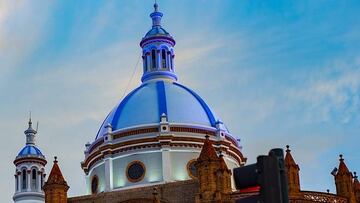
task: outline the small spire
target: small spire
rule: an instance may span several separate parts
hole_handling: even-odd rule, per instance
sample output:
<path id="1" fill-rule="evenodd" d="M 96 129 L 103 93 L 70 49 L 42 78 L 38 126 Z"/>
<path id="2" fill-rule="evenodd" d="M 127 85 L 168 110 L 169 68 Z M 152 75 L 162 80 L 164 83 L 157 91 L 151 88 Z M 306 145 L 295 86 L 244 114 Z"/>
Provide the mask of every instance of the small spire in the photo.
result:
<path id="1" fill-rule="evenodd" d="M 294 167 L 299 170 L 299 167 L 295 161 L 292 155 L 291 154 L 290 146 L 288 145 L 286 145 L 287 150 L 286 148 L 285 163 L 285 165 L 288 167 L 292 166 L 293 167 Z"/>
<path id="2" fill-rule="evenodd" d="M 339 157 L 339 161 L 340 161 L 338 169 L 337 175 L 347 174 L 351 174 L 345 163 L 342 153 L 341 155 L 340 153 Z"/>
<path id="3" fill-rule="evenodd" d="M 54 163 L 51 170 L 50 174 L 44 186 L 44 188 L 52 187 L 50 186 L 52 185 L 58 185 L 63 187 L 67 190 L 69 188 L 63 176 L 58 164 L 57 158 L 55 155 L 54 159 Z"/>
<path id="4" fill-rule="evenodd" d="M 228 170 L 228 168 L 224 159 L 224 157 L 222 153 L 222 151 L 220 151 L 219 154 L 219 162 L 220 160 L 219 166 L 220 164 L 219 169 L 222 170 Z"/>
<path id="5" fill-rule="evenodd" d="M 358 179 L 357 173 L 355 171 L 354 173 L 354 182 L 353 180 L 354 188 L 355 192 L 360 192 L 360 183 Z"/>
<path id="6" fill-rule="evenodd" d="M 198 160 L 218 160 L 218 157 L 216 151 L 211 142 L 209 138 L 209 135 L 206 135 L 205 138 L 206 138 L 203 145 L 201 152 L 198 158 Z"/>

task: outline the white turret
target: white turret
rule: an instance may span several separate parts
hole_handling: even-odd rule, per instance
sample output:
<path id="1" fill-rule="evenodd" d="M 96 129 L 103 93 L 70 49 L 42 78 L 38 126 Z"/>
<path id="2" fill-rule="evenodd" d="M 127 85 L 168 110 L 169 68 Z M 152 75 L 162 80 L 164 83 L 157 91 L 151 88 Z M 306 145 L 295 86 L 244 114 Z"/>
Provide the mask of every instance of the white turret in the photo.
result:
<path id="1" fill-rule="evenodd" d="M 26 144 L 15 158 L 14 163 L 16 167 L 15 174 L 15 193 L 13 199 L 15 203 L 44 203 L 44 193 L 42 187 L 44 183 L 45 175 L 45 169 L 46 161 L 45 157 L 41 152 L 39 148 L 35 144 L 35 138 L 37 131 L 32 128 L 32 122 L 30 117 L 28 124 L 28 129 L 24 132 L 26 136 Z"/>

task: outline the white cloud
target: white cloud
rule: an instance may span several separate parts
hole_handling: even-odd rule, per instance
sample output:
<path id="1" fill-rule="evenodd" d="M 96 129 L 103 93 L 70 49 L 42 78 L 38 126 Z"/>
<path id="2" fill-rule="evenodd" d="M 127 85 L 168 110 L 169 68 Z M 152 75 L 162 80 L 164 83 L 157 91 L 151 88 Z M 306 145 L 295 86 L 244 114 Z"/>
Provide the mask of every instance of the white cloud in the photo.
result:
<path id="1" fill-rule="evenodd" d="M 42 2 L 42 4 L 33 5 L 33 1 L 4 1 L 6 0 L 0 2 L 0 79 L 5 78 L 5 74 L 9 74 L 11 69 L 15 69 L 17 64 L 22 64 L 32 52 L 41 42 L 41 38 L 44 33 L 43 27 L 47 19 L 49 8 L 52 4 L 50 1 Z"/>
<path id="2" fill-rule="evenodd" d="M 333 119 L 338 116 L 340 117 L 340 121 L 345 123 L 359 119 L 360 103 L 359 104 L 360 94 L 360 63 L 356 61 L 345 62 L 341 61 L 331 64 L 331 65 L 316 72 L 312 75 L 308 75 L 299 86 L 288 88 L 286 94 L 289 98 L 290 102 L 303 103 L 309 121 L 319 120 L 320 121 L 327 121 Z"/>

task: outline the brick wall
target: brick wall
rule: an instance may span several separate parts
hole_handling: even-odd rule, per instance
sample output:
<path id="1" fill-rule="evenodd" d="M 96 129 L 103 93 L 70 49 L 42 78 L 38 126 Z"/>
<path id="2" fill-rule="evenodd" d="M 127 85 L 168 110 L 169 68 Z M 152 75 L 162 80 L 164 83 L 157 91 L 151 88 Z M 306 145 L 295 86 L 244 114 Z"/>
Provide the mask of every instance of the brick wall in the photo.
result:
<path id="1" fill-rule="evenodd" d="M 188 180 L 186 181 L 180 181 L 176 182 L 144 187 L 109 192 L 101 193 L 95 195 L 91 195 L 75 197 L 68 198 L 68 203 L 130 203 L 134 203 L 141 202 L 143 203 L 150 202 L 154 199 L 153 190 L 155 188 L 157 188 L 158 197 L 162 203 L 191 203 L 195 202 L 195 196 L 198 191 L 199 186 L 197 181 L 193 180 Z"/>

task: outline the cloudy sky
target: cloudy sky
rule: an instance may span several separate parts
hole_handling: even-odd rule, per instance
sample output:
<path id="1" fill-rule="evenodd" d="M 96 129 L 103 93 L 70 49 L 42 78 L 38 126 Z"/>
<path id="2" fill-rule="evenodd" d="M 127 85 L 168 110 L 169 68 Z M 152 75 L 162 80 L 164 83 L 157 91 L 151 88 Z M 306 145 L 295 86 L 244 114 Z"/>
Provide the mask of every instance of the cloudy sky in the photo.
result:
<path id="1" fill-rule="evenodd" d="M 330 172 L 338 163 L 338 154 L 343 153 L 350 171 L 360 170 L 360 72 L 360 1 L 338 1 L 326 0 L 310 1 L 202 0 L 159 0 L 160 10 L 164 12 L 163 25 L 176 39 L 176 70 L 180 82 L 198 92 L 223 120 L 233 134 L 241 139 L 244 154 L 249 158 L 248 164 L 254 162 L 257 155 L 267 153 L 270 148 L 291 145 L 294 156 L 301 168 L 301 185 L 304 190 L 335 191 L 334 182 Z M 50 163 L 56 154 L 64 175 L 70 186 L 69 197 L 85 193 L 83 173 L 80 167 L 85 143 L 94 139 L 97 131 L 108 112 L 133 88 L 140 84 L 141 66 L 134 68 L 141 54 L 139 43 L 142 37 L 151 27 L 151 21 L 148 15 L 153 9 L 151 0 L 93 1 L 78 0 L 54 1 L 0 0 L 0 124 L 1 134 L 0 151 L 3 160 L 0 169 L 0 202 L 10 202 L 14 191 L 14 166 L 12 162 L 25 142 L 24 130 L 27 126 L 29 110 L 33 111 L 33 120 L 40 122 L 37 142 Z M 52 164 L 47 165 L 48 173 Z M 130 78 L 135 68 L 135 76 Z"/>

